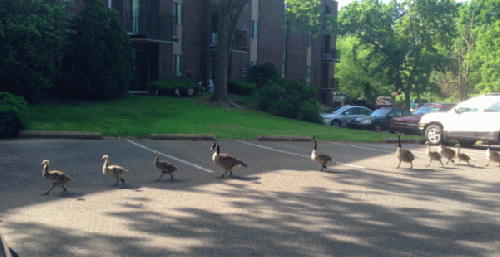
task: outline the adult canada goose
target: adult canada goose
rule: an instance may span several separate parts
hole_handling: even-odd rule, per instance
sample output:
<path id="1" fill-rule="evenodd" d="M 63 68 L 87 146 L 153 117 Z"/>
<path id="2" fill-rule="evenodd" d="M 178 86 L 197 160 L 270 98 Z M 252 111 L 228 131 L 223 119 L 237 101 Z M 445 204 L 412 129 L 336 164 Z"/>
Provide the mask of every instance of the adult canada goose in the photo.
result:
<path id="1" fill-rule="evenodd" d="M 43 168 L 43 178 L 49 182 L 52 186 L 47 192 L 42 195 L 47 195 L 51 190 L 57 186 L 61 186 L 63 188 L 63 192 L 68 190 L 63 186 L 66 184 L 73 181 L 73 179 L 68 175 L 63 172 L 59 171 L 49 171 L 49 160 L 45 160 L 42 162 Z"/>
<path id="2" fill-rule="evenodd" d="M 430 166 L 432 160 L 439 161 L 443 168 L 443 166 L 444 166 L 441 160 L 441 156 L 438 152 L 432 151 L 431 150 L 430 142 L 428 141 L 426 141 L 425 144 L 429 146 L 428 147 L 426 151 L 427 156 L 428 154 L 429 160 L 429 164 L 426 166 Z"/>
<path id="3" fill-rule="evenodd" d="M 401 161 L 402 162 L 410 163 L 410 169 L 412 169 L 413 168 L 412 163 L 415 158 L 414 154 L 410 151 L 401 149 L 401 137 L 400 139 L 401 133 L 397 132 L 396 133 L 398 136 L 398 147 L 396 153 L 396 155 L 399 161 L 397 168 L 400 168 Z"/>
<path id="4" fill-rule="evenodd" d="M 177 169 L 174 165 L 171 164 L 166 161 L 160 161 L 159 158 L 159 152 L 156 151 L 155 153 L 156 159 L 155 157 L 154 165 L 161 173 L 161 174 L 160 178 L 155 181 L 156 182 L 160 180 L 163 176 L 165 174 L 169 174 L 171 178 L 171 180 L 174 180 L 173 173 L 178 170 Z"/>
<path id="5" fill-rule="evenodd" d="M 486 157 L 488 161 L 489 162 L 485 165 L 488 166 L 489 166 L 490 162 L 491 161 L 495 162 L 500 163 L 500 156 L 499 152 L 495 151 L 492 151 L 491 148 L 490 141 L 488 141 L 488 147 L 486 151 Z"/>
<path id="6" fill-rule="evenodd" d="M 127 170 L 122 167 L 115 165 L 109 165 L 109 159 L 108 155 L 103 155 L 102 160 L 104 160 L 103 169 L 103 174 L 104 174 L 114 179 L 116 179 L 116 184 L 114 184 L 114 186 L 118 185 L 119 181 L 121 181 L 124 185 L 126 181 L 122 178 L 129 172 Z"/>
<path id="7" fill-rule="evenodd" d="M 443 158 L 447 159 L 446 165 L 447 164 L 451 161 L 454 163 L 453 157 L 454 158 L 456 154 L 455 151 L 449 148 L 444 146 L 444 144 L 440 144 L 439 149 L 440 149 L 439 152 Z"/>
<path id="8" fill-rule="evenodd" d="M 317 144 L 316 137 L 311 138 L 314 140 L 314 148 L 312 151 L 311 156 L 311 160 L 322 166 L 321 171 L 325 168 L 326 168 L 326 164 L 333 161 L 331 157 L 331 156 L 324 154 L 318 153 L 317 150 Z"/>
<path id="9" fill-rule="evenodd" d="M 472 166 L 470 165 L 470 161 L 471 159 L 469 155 L 462 153 L 460 153 L 460 144 L 456 144 L 455 146 L 457 147 L 457 154 L 456 154 L 458 161 L 459 164 L 461 160 L 462 161 L 463 161 L 467 162 L 468 166 Z"/>
<path id="10" fill-rule="evenodd" d="M 212 157 L 212 160 L 219 166 L 225 170 L 225 173 L 219 178 L 224 178 L 224 177 L 227 173 L 229 171 L 231 176 L 233 176 L 232 170 L 237 169 L 243 167 L 247 167 L 247 164 L 233 156 L 225 154 L 220 154 L 220 147 L 217 143 L 213 143 L 211 150 L 216 149 Z"/>

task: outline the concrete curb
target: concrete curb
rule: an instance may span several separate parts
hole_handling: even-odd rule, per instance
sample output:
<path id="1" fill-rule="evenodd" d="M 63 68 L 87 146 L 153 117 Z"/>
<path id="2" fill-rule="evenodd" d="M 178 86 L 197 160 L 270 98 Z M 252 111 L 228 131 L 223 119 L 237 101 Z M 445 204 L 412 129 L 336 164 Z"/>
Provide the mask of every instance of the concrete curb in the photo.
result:
<path id="1" fill-rule="evenodd" d="M 102 133 L 98 132 L 89 132 L 67 131 L 47 131 L 25 130 L 20 130 L 19 133 L 19 138 L 44 138 L 67 139 L 103 139 Z"/>
<path id="2" fill-rule="evenodd" d="M 422 144 L 426 143 L 425 142 L 425 140 L 413 139 L 401 139 L 401 142 L 404 143 Z M 379 141 L 382 143 L 398 143 L 398 139 L 390 138 L 386 138 Z"/>
<path id="3" fill-rule="evenodd" d="M 260 141 L 311 141 L 312 139 L 311 137 L 303 136 L 273 136 L 263 135 L 260 135 L 256 136 L 255 140 Z"/>
<path id="4" fill-rule="evenodd" d="M 216 141 L 216 136 L 214 135 L 208 135 L 188 134 L 150 134 L 147 139 L 156 140 L 195 140 L 193 141 L 199 140 L 212 141 Z"/>

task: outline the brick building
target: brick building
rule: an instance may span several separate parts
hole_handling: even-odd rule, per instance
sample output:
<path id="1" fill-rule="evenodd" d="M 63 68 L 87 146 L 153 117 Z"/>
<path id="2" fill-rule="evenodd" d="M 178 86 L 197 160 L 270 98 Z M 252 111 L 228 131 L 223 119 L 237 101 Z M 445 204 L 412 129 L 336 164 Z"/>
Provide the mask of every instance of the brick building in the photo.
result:
<path id="1" fill-rule="evenodd" d="M 147 82 L 176 77 L 194 82 L 200 81 L 200 73 L 206 71 L 209 78 L 215 77 L 218 19 L 217 4 L 210 4 L 209 13 L 204 9 L 201 0 L 103 0 L 105 5 L 118 11 L 120 19 L 130 35 L 136 54 L 136 59 L 133 70 L 134 78 L 131 90 L 147 90 Z M 300 80 L 321 89 L 318 98 L 329 105 L 331 98 L 328 90 L 335 88 L 334 77 L 334 64 L 339 60 L 336 48 L 336 40 L 328 35 L 320 34 L 317 38 L 313 38 L 306 32 L 296 35 L 290 30 L 290 24 L 285 28 L 284 1 L 268 0 L 249 0 L 238 21 L 233 47 L 229 57 L 228 79 L 244 79 L 251 65 L 269 62 L 274 63 L 281 75 L 287 78 Z M 326 13 L 337 14 L 337 2 L 333 0 L 324 0 L 322 5 Z M 202 43 L 203 35 L 208 36 L 209 45 L 207 62 L 203 61 Z M 78 10 L 82 8 L 85 0 L 74 0 Z M 203 15 L 208 15 L 208 25 Z"/>

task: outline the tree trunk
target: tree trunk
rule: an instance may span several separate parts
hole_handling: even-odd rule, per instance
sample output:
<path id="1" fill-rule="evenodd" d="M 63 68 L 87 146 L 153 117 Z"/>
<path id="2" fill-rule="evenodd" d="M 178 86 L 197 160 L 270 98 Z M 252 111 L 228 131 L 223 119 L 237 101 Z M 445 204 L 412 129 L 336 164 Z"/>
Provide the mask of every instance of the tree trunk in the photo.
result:
<path id="1" fill-rule="evenodd" d="M 219 22 L 217 44 L 216 76 L 216 82 L 214 88 L 214 93 L 211 100 L 223 103 L 227 103 L 227 80 L 228 58 L 228 21 L 229 16 L 228 11 L 225 10 L 226 6 L 221 6 L 221 11 L 219 14 Z"/>
<path id="2" fill-rule="evenodd" d="M 199 76 L 198 80 L 202 82 L 202 87 L 208 89 L 208 76 L 209 68 L 208 70 L 209 64 L 209 41 L 210 33 L 209 29 L 210 27 L 206 25 L 209 24 L 209 11 L 204 11 L 200 20 L 200 27 L 202 31 L 201 34 L 201 44 L 200 65 L 200 69 Z M 201 0 L 200 3 L 200 10 L 210 10 L 210 0 Z"/>

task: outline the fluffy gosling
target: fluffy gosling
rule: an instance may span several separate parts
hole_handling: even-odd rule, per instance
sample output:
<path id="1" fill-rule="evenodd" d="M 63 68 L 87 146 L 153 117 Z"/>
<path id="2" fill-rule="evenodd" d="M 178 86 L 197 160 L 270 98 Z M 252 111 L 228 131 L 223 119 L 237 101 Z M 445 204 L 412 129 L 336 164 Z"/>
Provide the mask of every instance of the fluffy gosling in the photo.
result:
<path id="1" fill-rule="evenodd" d="M 429 141 L 426 141 L 425 144 L 429 146 L 428 147 L 426 151 L 427 156 L 428 154 L 429 160 L 429 164 L 426 166 L 430 166 L 431 165 L 431 161 L 439 161 L 442 167 L 444 166 L 441 160 L 441 156 L 438 152 L 432 151 L 431 150 L 431 146 Z"/>
<path id="2" fill-rule="evenodd" d="M 124 185 L 126 181 L 122 178 L 129 172 L 127 170 L 122 167 L 115 165 L 109 165 L 109 159 L 108 155 L 103 155 L 102 160 L 104 160 L 103 169 L 103 174 L 104 174 L 114 179 L 116 179 L 116 184 L 113 186 L 117 186 L 120 180 Z"/>
<path id="3" fill-rule="evenodd" d="M 460 144 L 456 144 L 455 146 L 457 147 L 457 153 L 456 155 L 458 160 L 457 162 L 459 165 L 461 161 L 463 161 L 467 162 L 467 163 L 470 168 L 470 161 L 471 159 L 469 155 L 465 154 L 460 152 Z"/>
<path id="4" fill-rule="evenodd" d="M 317 144 L 316 137 L 311 138 L 314 140 L 314 148 L 312 151 L 311 156 L 311 160 L 320 165 L 322 165 L 320 172 L 321 171 L 326 168 L 326 164 L 333 161 L 331 157 L 331 156 L 324 154 L 318 153 L 317 150 Z"/>
<path id="5" fill-rule="evenodd" d="M 51 184 L 53 186 L 45 193 L 41 195 L 48 195 L 51 190 L 57 186 L 61 186 L 63 188 L 63 192 L 68 190 L 63 186 L 73 181 L 73 179 L 68 175 L 63 172 L 59 171 L 49 171 L 49 160 L 45 160 L 42 162 L 43 168 L 43 178 Z"/>
<path id="6" fill-rule="evenodd" d="M 163 176 L 163 175 L 168 174 L 170 175 L 172 181 L 174 180 L 173 173 L 178 170 L 177 169 L 174 165 L 171 164 L 166 161 L 160 161 L 159 158 L 159 152 L 156 151 L 155 154 L 156 157 L 154 163 L 155 168 L 159 170 L 161 173 L 161 175 L 159 179 L 155 180 L 155 182 L 156 182 L 160 181 Z"/>
<path id="7" fill-rule="evenodd" d="M 489 165 L 491 161 L 495 162 L 500 163 L 500 153 L 496 151 L 492 151 L 491 148 L 490 142 L 488 140 L 488 147 L 485 153 L 487 158 L 488 162 L 486 165 L 486 166 L 490 166 Z"/>
<path id="8" fill-rule="evenodd" d="M 236 158 L 236 157 L 226 154 L 220 154 L 220 147 L 217 143 L 213 143 L 213 144 L 210 150 L 216 149 L 212 157 L 213 162 L 225 170 L 225 173 L 219 178 L 224 178 L 225 175 L 229 172 L 231 176 L 232 178 L 233 176 L 232 170 L 237 169 L 243 167 L 247 167 L 247 163 L 246 165 L 242 160 Z"/>
<path id="9" fill-rule="evenodd" d="M 410 169 L 413 169 L 413 167 L 412 163 L 415 159 L 415 157 L 413 153 L 409 150 L 405 150 L 401 149 L 401 137 L 400 139 L 401 133 L 397 132 L 396 133 L 398 136 L 398 147 L 396 153 L 397 159 L 398 157 L 399 162 L 398 166 L 395 168 L 399 169 L 400 167 L 401 162 L 411 163 L 410 164 Z"/>
<path id="10" fill-rule="evenodd" d="M 443 158 L 447 159 L 446 165 L 447 164 L 451 161 L 454 163 L 455 163 L 453 159 L 455 157 L 456 153 L 455 151 L 450 148 L 444 146 L 444 144 L 440 144 L 439 149 L 440 149 L 439 152 Z"/>

